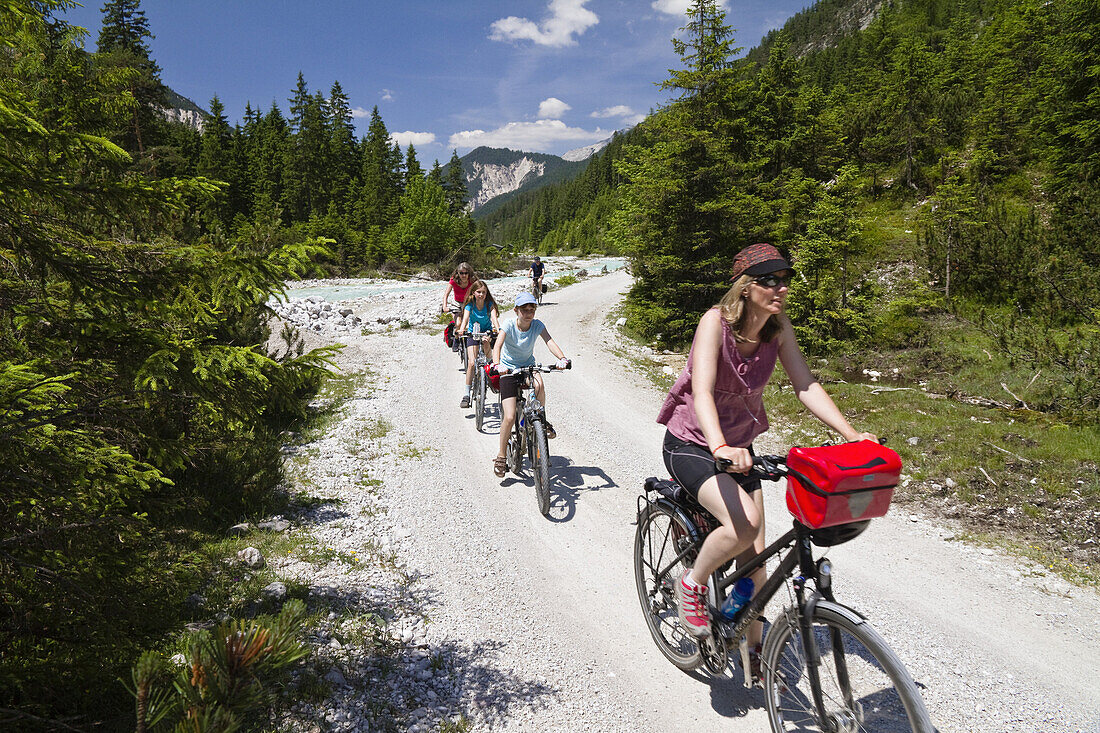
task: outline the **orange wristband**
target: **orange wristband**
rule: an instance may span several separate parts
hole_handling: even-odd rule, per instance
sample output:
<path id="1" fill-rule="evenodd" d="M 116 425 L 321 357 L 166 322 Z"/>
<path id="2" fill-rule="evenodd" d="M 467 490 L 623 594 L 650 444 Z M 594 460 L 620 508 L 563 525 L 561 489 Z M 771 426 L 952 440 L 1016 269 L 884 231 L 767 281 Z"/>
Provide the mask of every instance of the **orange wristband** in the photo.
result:
<path id="1" fill-rule="evenodd" d="M 727 443 L 723 443 L 711 451 L 713 456 L 716 452 L 716 451 L 724 447 L 729 447 Z"/>

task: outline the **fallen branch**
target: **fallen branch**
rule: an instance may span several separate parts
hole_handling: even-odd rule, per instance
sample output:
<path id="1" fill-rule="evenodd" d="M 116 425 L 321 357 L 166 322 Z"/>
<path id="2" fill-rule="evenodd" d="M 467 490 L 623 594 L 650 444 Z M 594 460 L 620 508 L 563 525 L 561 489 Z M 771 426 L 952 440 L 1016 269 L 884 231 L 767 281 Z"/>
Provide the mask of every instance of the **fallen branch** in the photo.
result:
<path id="1" fill-rule="evenodd" d="M 1030 409 L 1025 401 L 1020 398 L 1011 391 L 1003 381 L 1001 384 L 1002 388 L 1020 404 L 1022 405 L 1024 409 Z"/>
<path id="2" fill-rule="evenodd" d="M 985 477 L 993 486 L 997 487 L 998 485 L 996 481 L 988 474 L 984 468 L 979 466 L 978 468 Z"/>
<path id="3" fill-rule="evenodd" d="M 1032 463 L 1033 461 L 998 446 L 988 441 L 984 443 L 997 450 L 1014 457 L 1023 462 L 1028 463 Z"/>

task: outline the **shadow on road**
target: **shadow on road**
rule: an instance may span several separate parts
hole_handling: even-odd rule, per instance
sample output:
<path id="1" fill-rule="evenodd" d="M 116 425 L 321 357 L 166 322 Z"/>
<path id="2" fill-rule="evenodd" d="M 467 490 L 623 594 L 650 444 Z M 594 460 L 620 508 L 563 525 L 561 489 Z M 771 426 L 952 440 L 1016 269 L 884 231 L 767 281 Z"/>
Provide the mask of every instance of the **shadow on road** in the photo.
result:
<path id="1" fill-rule="evenodd" d="M 578 466 L 566 457 L 552 455 L 550 460 L 551 502 L 549 520 L 555 522 L 567 522 L 575 516 L 577 503 L 582 493 L 598 491 L 619 486 L 601 469 L 593 466 Z"/>

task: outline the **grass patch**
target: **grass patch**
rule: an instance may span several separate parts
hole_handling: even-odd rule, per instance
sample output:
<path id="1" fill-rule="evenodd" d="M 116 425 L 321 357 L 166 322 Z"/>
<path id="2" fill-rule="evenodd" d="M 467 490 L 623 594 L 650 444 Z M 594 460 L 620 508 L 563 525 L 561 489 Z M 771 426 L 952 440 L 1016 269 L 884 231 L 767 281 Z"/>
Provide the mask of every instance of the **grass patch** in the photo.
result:
<path id="1" fill-rule="evenodd" d="M 957 381 L 949 373 L 921 374 L 927 378 L 916 382 L 894 377 L 889 384 L 841 381 L 834 364 L 822 364 L 820 376 L 830 394 L 854 426 L 884 436 L 903 459 L 904 478 L 895 495 L 897 503 L 919 503 L 924 510 L 963 522 L 968 530 L 995 538 L 1015 553 L 1034 560 L 1076 583 L 1100 585 L 1100 550 L 1096 547 L 1097 520 L 1100 516 L 1100 425 L 1069 425 L 1053 415 L 1027 410 L 1009 410 L 962 401 L 987 390 L 991 383 L 1020 378 L 1002 371 L 996 356 L 987 356 L 977 333 L 971 339 L 955 341 L 956 349 L 940 343 L 939 361 L 959 365 Z M 838 438 L 803 409 L 779 368 L 764 395 L 773 424 L 788 426 L 787 437 L 793 444 L 814 444 Z M 921 358 L 911 351 L 899 353 L 898 363 Z"/>
<path id="2" fill-rule="evenodd" d="M 997 545 L 1081 585 L 1100 586 L 1100 425 L 1062 419 L 1056 415 L 1020 408 L 1010 392 L 1029 404 L 1040 401 L 1042 388 L 1032 374 L 1015 369 L 998 350 L 993 337 L 969 320 L 942 314 L 926 318 L 921 326 L 928 340 L 918 348 L 886 350 L 858 347 L 824 358 L 809 358 L 811 368 L 855 427 L 883 436 L 902 457 L 905 477 L 895 494 L 897 504 L 921 506 L 922 511 L 960 521 L 969 535 Z M 780 365 L 764 393 L 771 423 L 784 429 L 784 440 L 796 445 L 811 445 L 840 439 L 805 410 L 792 390 Z M 628 325 L 618 329 L 629 342 L 615 351 L 658 387 L 669 390 L 679 372 L 668 374 L 665 364 L 682 366 L 684 358 L 651 353 L 641 340 L 632 336 Z M 899 241 L 914 224 L 905 212 L 892 211 L 879 220 L 881 241 Z M 610 329 L 627 313 L 621 306 L 606 317 Z"/>
<path id="3" fill-rule="evenodd" d="M 554 280 L 555 285 L 559 287 L 565 287 L 579 282 L 579 278 L 571 274 L 566 274 Z"/>

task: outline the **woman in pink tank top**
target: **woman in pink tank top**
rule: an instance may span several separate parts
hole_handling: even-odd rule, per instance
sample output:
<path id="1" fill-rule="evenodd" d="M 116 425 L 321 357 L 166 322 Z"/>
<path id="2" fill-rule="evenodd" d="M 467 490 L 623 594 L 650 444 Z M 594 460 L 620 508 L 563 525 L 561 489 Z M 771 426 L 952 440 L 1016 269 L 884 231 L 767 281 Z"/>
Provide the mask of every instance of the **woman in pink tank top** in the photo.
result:
<path id="1" fill-rule="evenodd" d="M 700 638 L 711 633 L 706 604 L 706 582 L 719 567 L 735 557 L 743 564 L 764 549 L 764 510 L 759 481 L 745 476 L 752 465 L 752 441 L 769 427 L 761 395 L 779 359 L 801 401 L 818 419 L 848 440 L 875 439 L 872 434 L 855 431 L 811 373 L 797 343 L 790 321 L 783 313 L 793 268 L 776 248 L 768 244 L 756 244 L 742 250 L 734 259 L 732 286 L 717 306 L 704 313 L 697 328 L 686 366 L 664 402 L 657 421 L 667 426 L 663 455 L 670 474 L 719 520 L 721 525 L 705 539 L 694 565 L 676 584 L 680 621 L 688 632 Z M 748 632 L 754 667 L 758 667 L 762 624 L 758 621 Z M 730 473 L 718 470 L 714 463 L 719 457 L 731 461 Z M 761 587 L 767 576 L 763 567 L 753 575 L 756 588 Z"/>

